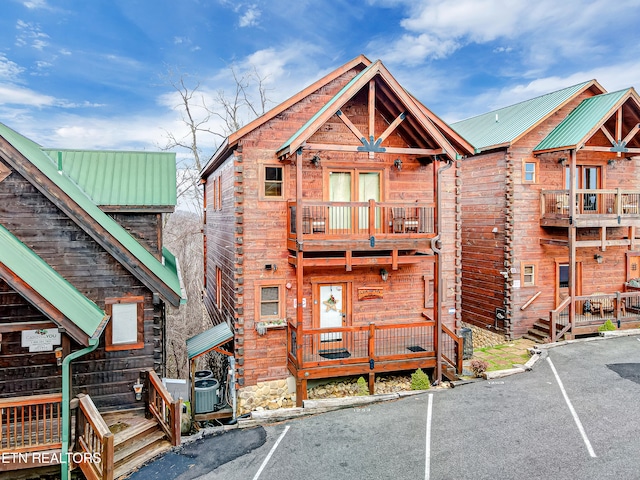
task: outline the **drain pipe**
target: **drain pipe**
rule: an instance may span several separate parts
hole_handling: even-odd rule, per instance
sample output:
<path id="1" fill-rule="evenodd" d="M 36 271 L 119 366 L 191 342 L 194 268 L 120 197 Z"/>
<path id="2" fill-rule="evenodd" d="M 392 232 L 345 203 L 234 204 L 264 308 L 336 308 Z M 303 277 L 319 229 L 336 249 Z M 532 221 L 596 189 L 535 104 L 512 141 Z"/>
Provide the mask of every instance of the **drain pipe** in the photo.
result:
<path id="1" fill-rule="evenodd" d="M 70 476 L 68 456 L 70 433 L 70 406 L 71 384 L 71 377 L 70 362 L 95 350 L 99 343 L 99 338 L 89 338 L 89 346 L 75 352 L 71 353 L 64 358 L 62 364 L 62 426 L 61 469 L 61 480 L 68 480 Z"/>
<path id="2" fill-rule="evenodd" d="M 437 285 L 436 298 L 434 313 L 436 324 L 437 345 L 436 354 L 436 378 L 433 385 L 440 384 L 442 376 L 442 321 L 441 314 L 442 292 L 442 281 L 441 277 L 442 267 L 442 261 L 440 248 L 441 244 L 441 177 L 442 173 L 453 166 L 453 161 L 448 159 L 447 164 L 437 170 L 436 185 L 436 223 L 437 235 L 431 239 L 431 248 L 436 256 L 435 271 L 435 277 Z"/>
<path id="3" fill-rule="evenodd" d="M 229 356 L 229 367 L 231 378 L 228 384 L 227 388 L 231 388 L 232 392 L 232 422 L 235 422 L 237 417 L 237 400 L 236 377 L 235 356 Z"/>

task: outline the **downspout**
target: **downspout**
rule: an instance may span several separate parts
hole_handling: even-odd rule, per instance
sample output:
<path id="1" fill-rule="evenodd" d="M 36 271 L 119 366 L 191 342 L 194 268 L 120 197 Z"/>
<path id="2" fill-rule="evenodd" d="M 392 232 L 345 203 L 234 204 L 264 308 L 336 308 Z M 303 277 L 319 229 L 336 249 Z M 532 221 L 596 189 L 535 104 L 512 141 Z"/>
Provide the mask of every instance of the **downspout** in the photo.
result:
<path id="1" fill-rule="evenodd" d="M 71 377 L 70 362 L 95 350 L 99 343 L 99 337 L 93 337 L 89 339 L 89 346 L 75 352 L 71 353 L 64 358 L 62 364 L 62 426 L 61 469 L 61 480 L 69 480 L 69 473 L 68 455 L 70 432 L 70 422 L 71 424 L 70 411 Z"/>
<path id="2" fill-rule="evenodd" d="M 434 277 L 437 285 L 434 313 L 436 324 L 437 345 L 436 354 L 436 377 L 433 384 L 440 384 L 442 376 L 442 321 L 441 314 L 442 292 L 442 281 L 441 277 L 442 267 L 442 260 L 440 247 L 441 243 L 440 237 L 441 233 L 441 174 L 445 171 L 453 166 L 453 160 L 447 160 L 447 164 L 437 170 L 435 190 L 436 198 L 436 228 L 437 232 L 436 236 L 431 239 L 431 247 L 436 257 Z"/>

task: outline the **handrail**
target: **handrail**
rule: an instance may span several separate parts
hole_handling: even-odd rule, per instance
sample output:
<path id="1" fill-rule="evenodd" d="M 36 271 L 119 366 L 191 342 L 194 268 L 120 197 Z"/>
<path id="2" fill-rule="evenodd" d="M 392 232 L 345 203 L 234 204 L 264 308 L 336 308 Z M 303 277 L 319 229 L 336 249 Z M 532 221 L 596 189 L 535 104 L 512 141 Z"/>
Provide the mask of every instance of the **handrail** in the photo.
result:
<path id="1" fill-rule="evenodd" d="M 462 353 L 463 347 L 463 338 L 457 335 L 445 325 L 443 323 L 442 327 L 442 331 L 454 342 L 454 351 L 453 353 L 455 358 L 449 358 L 443 347 L 442 355 L 445 360 L 456 367 L 457 374 L 462 374 L 463 364 L 463 357 Z"/>
<path id="2" fill-rule="evenodd" d="M 566 297 L 560 304 L 556 309 L 550 312 L 550 326 L 551 342 L 556 342 L 556 327 L 557 321 L 561 312 L 570 304 L 572 300 L 571 297 Z M 569 319 L 569 329 L 571 324 L 571 319 Z"/>
<path id="3" fill-rule="evenodd" d="M 163 384 L 157 373 L 153 370 L 141 372 L 141 377 L 146 377 L 145 382 L 148 395 L 148 402 L 147 407 L 149 411 L 157 420 L 160 426 L 167 435 L 172 445 L 176 446 L 180 445 L 181 438 L 180 417 L 180 399 L 174 400 L 169 392 Z"/>
<path id="4" fill-rule="evenodd" d="M 44 394 L 0 399 L 0 453 L 8 452 L 23 453 L 32 452 L 47 449 L 60 449 L 62 444 L 61 439 L 61 410 L 62 394 Z"/>
<path id="5" fill-rule="evenodd" d="M 82 453 L 80 462 L 76 462 L 88 480 L 114 480 L 114 436 L 106 424 L 89 395 L 78 394 L 78 412 L 76 418 L 76 451 Z"/>
<path id="6" fill-rule="evenodd" d="M 542 291 L 539 291 L 533 295 L 524 305 L 520 307 L 521 310 L 525 310 L 527 308 L 541 295 Z"/>

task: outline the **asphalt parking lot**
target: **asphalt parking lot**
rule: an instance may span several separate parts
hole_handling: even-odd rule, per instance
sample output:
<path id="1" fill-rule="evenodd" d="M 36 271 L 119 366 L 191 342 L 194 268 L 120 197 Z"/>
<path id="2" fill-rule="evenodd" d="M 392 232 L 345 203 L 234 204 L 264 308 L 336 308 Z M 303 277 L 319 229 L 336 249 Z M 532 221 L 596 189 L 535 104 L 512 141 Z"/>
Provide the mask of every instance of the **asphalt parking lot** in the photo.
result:
<path id="1" fill-rule="evenodd" d="M 639 479 L 640 472 L 640 336 L 631 336 L 578 343 L 547 349 L 531 371 L 503 378 L 481 381 L 451 389 L 440 389 L 395 401 L 341 410 L 236 432 L 232 438 L 226 434 L 202 441 L 197 451 L 188 457 L 190 467 L 171 471 L 166 464 L 161 478 L 246 480 L 251 479 L 307 480 L 350 479 L 502 479 Z M 151 479 L 153 464 L 138 472 L 140 478 Z M 243 449 L 242 453 L 231 461 L 221 462 L 222 456 L 234 457 L 232 449 Z"/>

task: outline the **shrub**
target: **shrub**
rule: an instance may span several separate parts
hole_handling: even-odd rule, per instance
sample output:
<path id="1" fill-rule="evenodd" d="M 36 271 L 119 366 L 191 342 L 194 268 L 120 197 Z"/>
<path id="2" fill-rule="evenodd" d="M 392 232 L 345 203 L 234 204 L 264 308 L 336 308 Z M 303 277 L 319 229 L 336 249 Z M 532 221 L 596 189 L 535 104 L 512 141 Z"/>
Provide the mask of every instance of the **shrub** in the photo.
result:
<path id="1" fill-rule="evenodd" d="M 422 370 L 419 367 L 415 372 L 411 374 L 411 390 L 426 390 L 430 388 L 430 380 L 427 374 Z"/>
<path id="2" fill-rule="evenodd" d="M 362 376 L 358 378 L 357 383 L 357 395 L 360 396 L 364 396 L 369 395 L 369 389 L 367 381 L 366 381 Z"/>
<path id="3" fill-rule="evenodd" d="M 604 324 L 598 327 L 598 331 L 600 332 L 607 331 L 614 331 L 616 330 L 616 326 L 614 325 L 610 319 L 607 319 Z"/>
<path id="4" fill-rule="evenodd" d="M 477 359 L 471 361 L 470 365 L 475 377 L 482 377 L 482 374 L 486 371 L 488 367 L 488 363 L 486 361 Z"/>

